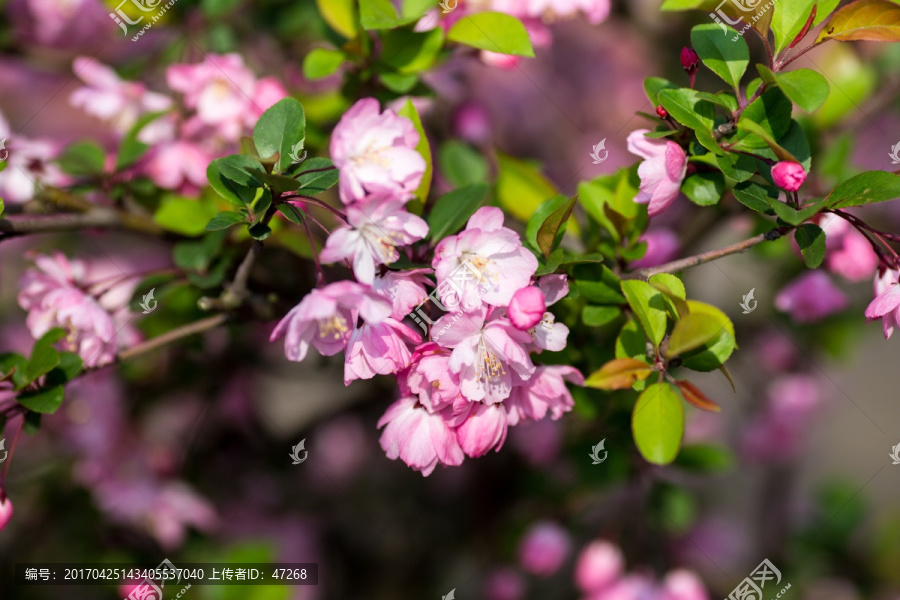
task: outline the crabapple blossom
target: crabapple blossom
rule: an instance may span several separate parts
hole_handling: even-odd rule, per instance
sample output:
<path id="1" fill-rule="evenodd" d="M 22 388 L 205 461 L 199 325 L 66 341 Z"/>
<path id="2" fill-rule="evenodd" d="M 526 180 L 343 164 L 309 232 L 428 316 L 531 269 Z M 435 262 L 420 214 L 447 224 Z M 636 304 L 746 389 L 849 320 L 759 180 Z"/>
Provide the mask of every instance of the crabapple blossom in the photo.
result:
<path id="1" fill-rule="evenodd" d="M 389 459 L 393 460 L 399 458 L 414 470 L 421 471 L 424 476 L 430 475 L 439 463 L 451 466 L 461 465 L 465 456 L 454 431 L 442 415 L 430 413 L 420 405 L 415 397 L 402 397 L 389 407 L 378 423 L 378 428 L 385 427 L 380 439 L 380 444 Z"/>
<path id="2" fill-rule="evenodd" d="M 178 190 L 182 193 L 195 193 L 207 184 L 206 168 L 214 157 L 197 145 L 189 141 L 177 140 L 160 144 L 151 150 L 142 167 L 143 172 L 155 183 L 162 188 L 172 190 Z"/>
<path id="3" fill-rule="evenodd" d="M 328 238 L 325 247 L 320 254 L 320 259 L 327 264 L 348 258 L 352 263 L 354 275 L 359 282 L 371 285 L 374 280 L 376 267 L 393 263 L 401 256 L 397 247 L 408 245 L 425 237 L 428 232 L 428 225 L 423 219 L 406 211 L 404 207 L 405 201 L 372 197 L 366 200 L 347 207 L 347 217 L 350 227 L 344 227 L 334 230 Z"/>
<path id="4" fill-rule="evenodd" d="M 539 323 L 543 318 L 546 308 L 544 295 L 538 287 L 525 287 L 517 291 L 513 296 L 508 307 L 508 316 L 514 327 L 521 330 L 526 330 L 530 329 Z"/>
<path id="5" fill-rule="evenodd" d="M 285 355 L 288 360 L 298 362 L 303 360 L 307 354 L 310 343 L 323 355 L 332 356 L 347 347 L 358 314 L 367 323 L 379 323 L 391 315 L 391 304 L 383 297 L 370 289 L 352 281 L 341 281 L 313 290 L 278 323 L 270 337 L 270 342 L 285 336 Z"/>
<path id="6" fill-rule="evenodd" d="M 365 323 L 353 331 L 348 341 L 346 350 L 344 380 L 346 386 L 356 379 L 369 379 L 378 374 L 393 374 L 405 369 L 410 363 L 411 353 L 406 343 L 419 344 L 422 338 L 408 326 L 390 317 L 388 317 L 376 323 Z"/>
<path id="7" fill-rule="evenodd" d="M 632 132 L 627 139 L 628 151 L 645 159 L 638 168 L 638 174 L 641 180 L 640 191 L 633 201 L 643 204 L 648 204 L 648 212 L 651 217 L 659 214 L 669 207 L 678 196 L 687 171 L 687 157 L 681 146 L 671 140 L 659 139 L 650 139 L 644 136 L 650 130 L 643 129 Z"/>
<path id="8" fill-rule="evenodd" d="M 668 572 L 662 583 L 662 593 L 659 600 L 709 600 L 709 596 L 704 587 L 702 582 L 696 574 L 688 570 L 681 569 Z"/>
<path id="9" fill-rule="evenodd" d="M 13 134 L 3 115 L 0 113 L 0 139 L 5 139 L 8 156 L 3 157 L 7 166 L 0 173 L 0 196 L 6 203 L 23 204 L 34 197 L 36 188 L 40 183 L 55 187 L 68 185 L 72 180 L 53 162 L 59 155 L 63 147 L 58 142 L 42 139 L 31 139 Z"/>
<path id="10" fill-rule="evenodd" d="M 885 339 L 889 339 L 900 322 L 900 284 L 898 280 L 900 276 L 900 270 L 892 269 L 887 269 L 875 276 L 874 288 L 875 299 L 866 307 L 865 316 L 869 319 L 881 318 Z"/>
<path id="11" fill-rule="evenodd" d="M 484 586 L 484 594 L 487 600 L 522 600 L 525 596 L 526 586 L 523 576 L 518 572 L 511 568 L 502 568 L 494 571 L 488 576 Z"/>
<path id="12" fill-rule="evenodd" d="M 556 523 L 548 522 L 540 522 L 533 525 L 526 533 L 519 547 L 519 560 L 523 569 L 530 573 L 544 577 L 550 576 L 557 572 L 567 558 L 571 550 L 571 540 L 568 532 Z"/>
<path id="13" fill-rule="evenodd" d="M 422 405 L 432 413 L 442 410 L 461 397 L 459 385 L 459 375 L 449 370 L 450 351 L 441 347 L 436 342 L 426 342 L 416 348 L 411 359 L 411 364 L 406 380 L 411 392 L 417 395 Z"/>
<path id="14" fill-rule="evenodd" d="M 798 191 L 808 177 L 802 165 L 791 161 L 783 161 L 776 164 L 772 169 L 772 176 L 773 180 L 777 186 L 789 192 L 794 192 Z"/>
<path id="15" fill-rule="evenodd" d="M 575 581 L 579 588 L 586 594 L 596 593 L 609 585 L 623 574 L 625 561 L 620 549 L 613 544 L 606 541 L 594 541 L 588 545 L 580 552 L 575 568 Z"/>
<path id="16" fill-rule="evenodd" d="M 430 285 L 430 281 L 426 275 L 431 269 L 413 269 L 408 271 L 388 271 L 382 275 L 376 275 L 372 284 L 372 289 L 390 300 L 392 304 L 392 318 L 401 320 L 428 297 L 425 286 Z"/>
<path id="17" fill-rule="evenodd" d="M 352 106 L 342 117 L 332 134 L 330 146 L 331 159 L 340 171 L 339 192 L 341 201 L 348 205 L 361 201 L 371 194 L 407 201 L 419 186 L 426 167 L 424 159 L 415 149 L 420 139 L 412 121 L 388 109 L 381 113 L 378 101 L 373 98 L 364 98 Z"/>
<path id="18" fill-rule="evenodd" d="M 438 292 L 443 303 L 454 308 L 459 304 L 473 310 L 483 303 L 494 306 L 507 306 L 517 289 L 528 286 L 538 266 L 536 257 L 523 246 L 517 233 L 503 226 L 504 216 L 502 211 L 495 207 L 481 207 L 470 217 L 465 230 L 458 235 L 445 237 L 436 247 L 432 263 L 438 282 Z M 458 295 L 458 302 L 449 301 Z"/>
<path id="19" fill-rule="evenodd" d="M 567 366 L 548 365 L 537 367 L 532 377 L 524 384 L 513 387 L 509 399 L 506 403 L 508 408 L 509 425 L 515 425 L 522 420 L 541 420 L 549 413 L 552 419 L 557 420 L 566 412 L 570 411 L 574 406 L 574 401 L 565 383 L 567 381 L 580 386 L 584 384 L 584 377 L 577 369 Z"/>
<path id="20" fill-rule="evenodd" d="M 820 225 L 826 236 L 826 264 L 829 270 L 840 275 L 850 282 L 858 282 L 870 278 L 877 268 L 879 260 L 868 239 L 854 227 L 845 220 L 829 214 Z"/>
<path id="21" fill-rule="evenodd" d="M 790 313 L 793 319 L 802 323 L 815 322 L 846 308 L 848 304 L 847 298 L 826 273 L 816 270 L 804 273 L 779 292 L 775 300 L 775 307 L 780 311 Z"/>
<path id="22" fill-rule="evenodd" d="M 505 440 L 507 432 L 507 423 L 506 410 L 502 404 L 495 404 L 473 403 L 469 413 L 457 429 L 457 438 L 461 447 L 466 455 L 474 458 L 484 455 L 493 448 L 499 451 Z"/>

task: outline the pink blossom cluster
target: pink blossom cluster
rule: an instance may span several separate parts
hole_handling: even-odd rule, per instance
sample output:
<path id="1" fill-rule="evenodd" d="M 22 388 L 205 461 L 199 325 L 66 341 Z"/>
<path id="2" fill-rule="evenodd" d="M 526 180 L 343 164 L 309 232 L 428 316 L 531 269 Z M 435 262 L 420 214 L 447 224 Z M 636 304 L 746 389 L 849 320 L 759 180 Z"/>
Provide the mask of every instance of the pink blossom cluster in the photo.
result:
<path id="1" fill-rule="evenodd" d="M 428 223 L 404 209 L 421 182 L 426 163 L 415 150 L 419 137 L 411 121 L 389 110 L 381 112 L 375 99 L 362 99 L 345 114 L 332 135 L 330 153 L 340 173 L 339 195 L 346 208 L 347 224 L 331 233 L 320 256 L 323 262 L 348 261 L 356 280 L 337 281 L 313 290 L 281 320 L 271 334 L 272 341 L 284 337 L 285 357 L 296 362 L 304 359 L 311 345 L 324 356 L 345 352 L 344 383 L 390 374 L 396 376 L 401 394 L 378 423 L 385 428 L 380 443 L 390 459 L 399 459 L 427 476 L 439 465 L 460 465 L 466 456 L 477 457 L 503 445 L 508 427 L 526 420 L 557 419 L 574 405 L 564 382 L 583 383 L 583 376 L 571 367 L 534 365 L 531 353 L 564 349 L 569 330 L 544 309 L 569 293 L 565 275 L 536 278 L 537 260 L 514 231 L 505 227 L 501 209 L 484 206 L 472 215 L 464 231 L 444 238 L 434 248 L 430 268 L 388 269 L 403 253 L 410 259 L 411 245 L 428 235 Z M 421 328 L 421 333 L 403 320 L 408 317 Z M 429 296 L 426 287 L 437 287 Z"/>
<path id="2" fill-rule="evenodd" d="M 6 166 L 0 172 L 0 197 L 8 204 L 22 204 L 34 197 L 36 186 L 41 183 L 52 186 L 64 186 L 71 183 L 71 178 L 64 173 L 54 161 L 62 150 L 62 145 L 58 141 L 45 138 L 33 138 L 19 135 L 11 129 L 3 114 L 0 112 L 0 141 L 4 142 L 0 152 L 0 162 L 5 162 Z"/>
<path id="3" fill-rule="evenodd" d="M 66 331 L 67 335 L 59 344 L 61 348 L 79 354 L 87 368 L 112 363 L 119 348 L 134 344 L 139 338 L 139 333 L 130 323 L 131 316 L 128 306 L 135 285 L 112 263 L 93 262 L 90 266 L 79 260 L 70 260 L 59 251 L 51 255 L 34 255 L 35 267 L 27 269 L 21 278 L 18 299 L 19 305 L 28 312 L 26 324 L 33 337 L 39 338 L 51 329 L 59 327 Z"/>
<path id="4" fill-rule="evenodd" d="M 234 53 L 224 55 L 208 54 L 202 62 L 194 64 L 172 64 L 166 70 L 166 81 L 170 90 L 182 94 L 183 115 L 174 113 L 175 103 L 171 96 L 148 90 L 143 84 L 121 80 L 113 69 L 87 57 L 76 57 L 72 70 L 85 85 L 71 93 L 70 103 L 106 123 L 117 135 L 122 136 L 143 116 L 161 112 L 166 113 L 152 121 L 141 130 L 138 139 L 153 146 L 135 167 L 135 174 L 147 176 L 162 188 L 191 194 L 207 185 L 206 168 L 212 160 L 237 148 L 241 137 L 250 133 L 260 114 L 288 94 L 282 84 L 273 78 L 257 78 L 245 64 L 241 55 Z"/>

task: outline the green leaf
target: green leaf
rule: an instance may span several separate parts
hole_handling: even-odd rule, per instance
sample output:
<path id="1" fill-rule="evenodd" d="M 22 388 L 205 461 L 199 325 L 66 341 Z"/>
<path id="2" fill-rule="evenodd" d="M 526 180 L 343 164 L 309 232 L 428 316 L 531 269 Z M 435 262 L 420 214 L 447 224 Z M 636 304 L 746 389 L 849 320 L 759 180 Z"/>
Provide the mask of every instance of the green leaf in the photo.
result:
<path id="1" fill-rule="evenodd" d="M 595 306 L 587 305 L 582 308 L 581 318 L 583 323 L 588 326 L 599 327 L 609 324 L 620 316 L 623 313 L 619 307 L 611 306 Z"/>
<path id="2" fill-rule="evenodd" d="M 80 356 L 74 352 L 64 351 L 59 351 L 59 365 L 48 374 L 48 379 L 55 379 L 54 383 L 66 383 L 76 377 L 81 371 L 83 367 L 83 362 Z M 58 377 L 54 376 L 58 374 Z"/>
<path id="3" fill-rule="evenodd" d="M 419 83 L 419 74 L 403 74 L 395 72 L 383 72 L 378 75 L 379 81 L 388 89 L 400 95 L 405 95 L 411 92 Z"/>
<path id="4" fill-rule="evenodd" d="M 102 174 L 104 170 L 106 155 L 105 151 L 93 141 L 85 140 L 70 144 L 56 160 L 62 170 L 69 174 L 79 176 L 86 176 Z"/>
<path id="5" fill-rule="evenodd" d="M 261 222 L 255 224 L 248 228 L 248 232 L 252 238 L 259 241 L 263 241 L 267 239 L 272 233 L 271 228 L 267 225 Z"/>
<path id="6" fill-rule="evenodd" d="M 303 66 L 303 72 L 305 77 L 312 80 L 324 78 L 331 75 L 337 71 L 346 59 L 345 53 L 337 50 L 322 48 L 314 48 L 304 57 Z"/>
<path id="7" fill-rule="evenodd" d="M 626 322 L 622 328 L 616 340 L 615 349 L 615 354 L 616 358 L 634 358 L 647 362 L 647 345 L 646 338 L 640 326 L 636 321 L 632 319 Z"/>
<path id="8" fill-rule="evenodd" d="M 667 320 L 666 307 L 663 295 L 647 282 L 636 280 L 627 280 L 621 282 L 621 288 L 628 302 L 638 319 L 648 338 L 657 349 L 665 335 Z"/>
<path id="9" fill-rule="evenodd" d="M 461 186 L 485 181 L 488 175 L 488 166 L 481 154 L 464 142 L 457 140 L 449 140 L 440 146 L 438 152 L 438 161 L 442 174 L 454 186 Z"/>
<path id="10" fill-rule="evenodd" d="M 599 277 L 595 276 L 590 279 L 582 276 L 575 277 L 571 284 L 571 288 L 592 303 L 610 305 L 620 305 L 626 303 L 626 298 L 621 292 L 621 283 L 618 277 L 607 267 L 603 266 Z"/>
<path id="11" fill-rule="evenodd" d="M 708 101 L 698 98 L 697 91 L 685 88 L 675 90 L 662 90 L 658 96 L 660 103 L 668 112 L 672 118 L 694 131 L 700 144 L 715 154 L 719 155 L 724 154 L 712 133 L 715 116 L 715 105 Z"/>
<path id="12" fill-rule="evenodd" d="M 746 122 L 752 122 L 760 126 L 772 140 L 778 140 L 787 133 L 791 125 L 791 117 L 793 105 L 779 88 L 773 87 L 764 92 L 760 97 L 748 106 L 737 123 L 738 129 L 736 149 L 749 150 L 767 147 L 769 143 L 764 139 L 760 139 L 751 135 Z"/>
<path id="13" fill-rule="evenodd" d="M 725 472 L 731 470 L 734 463 L 734 457 L 727 449 L 717 446 L 700 444 L 684 446 L 681 450 L 674 464 L 680 468 L 707 473 Z"/>
<path id="14" fill-rule="evenodd" d="M 774 73 L 760 63 L 757 67 L 763 80 L 769 83 L 777 83 L 788 98 L 807 112 L 813 112 L 822 106 L 828 98 L 830 89 L 827 80 L 818 72 L 805 68 L 783 73 Z"/>
<path id="15" fill-rule="evenodd" d="M 336 185 L 339 179 L 339 170 L 333 167 L 332 161 L 328 159 L 316 157 L 308 160 L 302 164 L 302 172 L 295 176 L 301 185 L 301 191 L 306 195 L 317 195 Z"/>
<path id="16" fill-rule="evenodd" d="M 737 200 L 749 208 L 757 212 L 765 214 L 772 212 L 769 202 L 770 198 L 777 201 L 780 193 L 777 189 L 751 182 L 742 182 L 736 186 L 732 191 Z"/>
<path id="17" fill-rule="evenodd" d="M 829 39 L 835 39 L 841 41 L 858 41 L 862 40 L 886 42 L 900 42 L 900 4 L 886 0 L 858 0 L 847 5 L 837 11 L 828 23 L 824 26 L 816 40 L 817 43 Z"/>
<path id="18" fill-rule="evenodd" d="M 545 256 L 549 256 L 557 240 L 557 235 L 565 225 L 570 217 L 575 204 L 575 198 L 570 199 L 565 199 L 564 204 L 552 212 L 543 222 L 537 232 L 536 237 L 536 244 Z"/>
<path id="19" fill-rule="evenodd" d="M 55 412 L 63 402 L 65 394 L 63 385 L 57 385 L 50 388 L 27 392 L 21 394 L 17 397 L 17 401 L 28 409 L 37 413 L 47 414 L 51 414 Z"/>
<path id="20" fill-rule="evenodd" d="M 132 164 L 136 161 L 149 149 L 149 145 L 140 141 L 138 137 L 142 130 L 151 122 L 168 113 L 168 111 L 162 111 L 142 115 L 134 124 L 125 135 L 120 143 L 116 161 L 116 169 L 120 170 Z"/>
<path id="21" fill-rule="evenodd" d="M 700 172 L 686 178 L 682 187 L 682 191 L 691 201 L 700 206 L 711 206 L 717 204 L 721 199 L 725 189 L 725 180 L 723 175 L 718 172 Z"/>
<path id="22" fill-rule="evenodd" d="M 723 37 L 721 29 L 716 23 L 709 23 L 693 27 L 691 34 L 691 41 L 694 49 L 698 54 L 705 65 L 709 68 L 733 88 L 738 88 L 742 77 L 748 67 L 750 55 L 748 46 L 744 38 L 739 36 L 736 42 L 729 36 Z"/>
<path id="23" fill-rule="evenodd" d="M 725 93 L 714 94 L 700 91 L 697 95 L 698 99 L 706 100 L 724 108 L 730 113 L 735 112 L 738 108 L 738 103 L 736 98 L 734 95 Z"/>
<path id="24" fill-rule="evenodd" d="M 690 312 L 686 302 L 686 292 L 683 282 L 675 276 L 667 273 L 652 275 L 648 281 L 654 288 L 661 292 L 672 305 L 673 309 L 672 314 L 680 319 Z"/>
<path id="25" fill-rule="evenodd" d="M 759 137 L 765 142 L 780 161 L 788 161 L 800 163 L 800 160 L 784 148 L 776 141 L 772 137 L 771 133 L 755 122 L 748 120 L 740 120 L 738 124 L 738 129 L 743 132 L 749 133 Z"/>
<path id="26" fill-rule="evenodd" d="M 429 143 L 420 119 L 418 112 L 409 98 L 407 100 L 402 109 L 398 110 L 398 114 L 411 120 L 415 128 L 419 134 L 419 140 L 416 147 L 417 152 L 423 157 L 426 167 L 419 187 L 416 191 L 416 196 L 424 206 L 427 200 L 431 186 L 433 171 L 432 157 Z"/>
<path id="27" fill-rule="evenodd" d="M 707 372 L 718 369 L 731 355 L 736 347 L 734 326 L 726 314 L 715 306 L 688 299 L 687 303 L 691 314 L 701 314 L 709 316 L 716 320 L 722 328 L 718 336 L 714 339 L 701 350 L 683 356 L 683 366 L 696 371 Z"/>
<path id="28" fill-rule="evenodd" d="M 589 376 L 585 381 L 584 386 L 597 389 L 610 390 L 630 389 L 636 381 L 645 379 L 653 373 L 653 368 L 645 362 L 630 358 L 619 358 L 608 362 L 600 369 Z"/>
<path id="29" fill-rule="evenodd" d="M 826 238 L 824 232 L 819 226 L 812 224 L 803 224 L 795 231 L 795 239 L 801 251 L 806 266 L 811 269 L 815 269 L 819 267 L 824 260 L 826 248 Z"/>
<path id="30" fill-rule="evenodd" d="M 807 22 L 815 4 L 815 0 L 790 0 L 788 1 L 776 1 L 772 17 L 771 28 L 775 37 L 775 53 L 778 54 L 794 41 Z"/>
<path id="31" fill-rule="evenodd" d="M 213 259 L 221 250 L 224 240 L 227 236 L 227 231 L 221 230 L 207 233 L 200 241 L 188 241 L 176 243 L 173 247 L 173 260 L 176 266 L 188 270 L 202 272 L 207 271 Z"/>
<path id="32" fill-rule="evenodd" d="M 388 31 L 381 36 L 383 46 L 380 58 L 382 62 L 402 74 L 413 74 L 429 69 L 434 63 L 443 44 L 443 29 L 439 27 L 425 32 L 415 32 L 407 28 Z"/>
<path id="33" fill-rule="evenodd" d="M 665 90 L 675 90 L 679 89 L 679 86 L 667 79 L 659 77 L 650 77 L 644 80 L 644 89 L 648 98 L 655 108 L 659 103 L 658 93 Z"/>
<path id="34" fill-rule="evenodd" d="M 484 50 L 504 54 L 530 57 L 534 57 L 534 51 L 527 31 L 521 21 L 514 17 L 504 13 L 486 11 L 465 16 L 452 26 L 447 35 L 448 40 Z"/>
<path id="35" fill-rule="evenodd" d="M 544 177 L 534 165 L 498 152 L 499 171 L 496 183 L 496 194 L 498 202 L 503 209 L 514 217 L 524 222 L 528 221 L 534 212 L 542 203 L 558 194 L 556 188 L 548 179 Z"/>
<path id="36" fill-rule="evenodd" d="M 246 222 L 246 218 L 238 212 L 225 211 L 217 214 L 206 224 L 205 231 L 215 231 L 229 228 L 235 225 Z"/>
<path id="37" fill-rule="evenodd" d="M 162 199 L 159 207 L 153 217 L 154 221 L 167 230 L 188 236 L 197 236 L 205 231 L 207 222 L 217 213 L 215 203 L 205 199 L 189 198 L 167 193 Z"/>
<path id="38" fill-rule="evenodd" d="M 355 37 L 358 30 L 356 0 L 315 0 L 320 13 L 327 24 L 344 37 L 349 39 Z"/>
<path id="39" fill-rule="evenodd" d="M 727 153 L 723 156 L 716 157 L 717 163 L 724 175 L 738 182 L 742 182 L 751 178 L 757 172 L 757 164 L 755 159 L 747 155 L 732 153 Z"/>
<path id="40" fill-rule="evenodd" d="M 471 216 L 482 204 L 490 187 L 484 183 L 477 183 L 454 190 L 439 198 L 430 212 L 427 219 L 429 227 L 429 240 L 438 241 L 449 235 L 454 234 L 460 230 Z"/>
<path id="41" fill-rule="evenodd" d="M 30 359 L 24 371 L 24 379 L 26 383 L 30 383 L 47 373 L 58 365 L 60 361 L 59 353 L 54 346 L 56 343 L 65 338 L 66 334 L 64 330 L 60 328 L 53 328 L 43 335 L 34 345 Z"/>
<path id="42" fill-rule="evenodd" d="M 214 190 L 222 197 L 235 206 L 242 207 L 251 202 L 255 197 L 257 188 L 262 187 L 261 183 L 245 170 L 247 167 L 252 168 L 262 169 L 261 163 L 252 157 L 244 155 L 231 155 L 212 161 L 207 169 L 207 177 Z"/>
<path id="43" fill-rule="evenodd" d="M 768 197 L 767 200 L 770 206 L 778 217 L 790 225 L 797 226 L 820 212 L 824 207 L 824 201 L 819 201 L 799 210 L 793 208 L 780 200 Z"/>
<path id="44" fill-rule="evenodd" d="M 697 349 L 706 345 L 716 337 L 724 328 L 721 323 L 711 316 L 700 313 L 686 314 L 676 323 L 670 336 L 667 357 L 672 358 Z"/>
<path id="45" fill-rule="evenodd" d="M 28 361 L 24 356 L 14 353 L 0 353 L 0 373 L 6 378 L 10 377 L 13 384 L 16 389 L 20 389 L 31 382 L 27 379 L 26 372 Z"/>
<path id="46" fill-rule="evenodd" d="M 277 206 L 277 211 L 281 213 L 286 219 L 295 224 L 302 225 L 303 223 L 304 214 L 302 210 L 288 203 L 283 203 Z"/>
<path id="47" fill-rule="evenodd" d="M 833 189 L 826 200 L 827 207 L 835 209 L 866 205 L 895 199 L 900 197 L 900 176 L 884 171 L 869 171 L 856 176 L 842 183 Z"/>
<path id="48" fill-rule="evenodd" d="M 642 213 L 646 219 L 646 209 L 642 209 L 642 205 L 637 204 L 633 200 L 638 191 L 639 183 L 636 168 L 620 169 L 613 175 L 599 177 L 589 182 L 583 182 L 578 185 L 578 199 L 590 216 L 607 229 L 615 241 L 619 242 L 627 232 L 622 231 L 609 212 L 611 210 L 637 229 L 643 227 L 637 220 Z"/>
<path id="49" fill-rule="evenodd" d="M 359 0 L 360 20 L 361 24 L 364 29 L 389 29 L 400 25 L 403 21 L 398 16 L 394 7 L 389 0 Z"/>
<path id="50" fill-rule="evenodd" d="M 257 179 L 268 186 L 274 194 L 280 194 L 295 191 L 303 184 L 297 179 L 283 175 L 271 174 L 262 169 L 251 168 L 246 169 Z"/>
<path id="51" fill-rule="evenodd" d="M 635 442 L 642 456 L 652 464 L 663 465 L 671 463 L 678 454 L 684 431 L 684 409 L 676 390 L 671 384 L 664 382 L 651 384 L 641 393 L 635 406 L 632 417 L 632 429 Z"/>
<path id="52" fill-rule="evenodd" d="M 279 158 L 276 167 L 276 171 L 283 171 L 292 165 L 291 153 L 295 145 L 305 141 L 305 116 L 303 108 L 300 102 L 294 98 L 288 97 L 279 101 L 268 109 L 261 115 L 254 128 L 253 135 L 253 140 L 260 157 L 264 159 L 271 158 L 278 152 Z"/>

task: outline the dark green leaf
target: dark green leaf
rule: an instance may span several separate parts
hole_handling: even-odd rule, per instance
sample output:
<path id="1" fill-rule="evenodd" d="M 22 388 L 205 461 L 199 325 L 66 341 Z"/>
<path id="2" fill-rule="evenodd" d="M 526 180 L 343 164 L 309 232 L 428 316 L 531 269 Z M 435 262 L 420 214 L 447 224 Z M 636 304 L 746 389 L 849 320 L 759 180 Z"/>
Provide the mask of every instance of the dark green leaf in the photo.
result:
<path id="1" fill-rule="evenodd" d="M 93 141 L 85 140 L 69 145 L 56 160 L 62 170 L 69 174 L 79 176 L 86 176 L 102 174 L 104 170 L 106 155 L 105 151 Z"/>
<path id="2" fill-rule="evenodd" d="M 675 90 L 661 90 L 658 95 L 660 103 L 668 112 L 672 118 L 694 131 L 700 144 L 715 154 L 719 155 L 723 153 L 712 133 L 715 116 L 715 109 L 713 103 L 698 98 L 696 91 L 685 88 Z"/>
<path id="3" fill-rule="evenodd" d="M 868 171 L 852 178 L 834 188 L 826 200 L 828 208 L 844 208 L 871 204 L 900 198 L 900 176 L 884 171 Z"/>
<path id="4" fill-rule="evenodd" d="M 327 169 L 327 167 L 333 167 L 333 163 L 329 159 L 316 157 L 308 160 L 302 164 L 301 172 L 297 177 L 301 184 L 301 189 L 304 195 L 317 195 L 334 186 L 339 181 L 339 171 L 335 168 Z"/>
<path id="5" fill-rule="evenodd" d="M 229 228 L 235 225 L 245 222 L 245 216 L 235 212 L 226 211 L 216 214 L 206 225 L 206 231 L 215 231 Z"/>
<path id="6" fill-rule="evenodd" d="M 20 394 L 17 398 L 18 402 L 30 410 L 38 413 L 47 414 L 52 414 L 57 410 L 64 400 L 64 386 L 57 385 L 49 388 L 28 392 Z"/>
<path id="7" fill-rule="evenodd" d="M 717 204 L 721 199 L 725 189 L 725 180 L 723 174 L 716 172 L 700 172 L 690 176 L 684 181 L 682 188 L 682 192 L 694 203 L 701 206 L 709 206 Z"/>
<path id="8" fill-rule="evenodd" d="M 793 104 L 778 87 L 772 87 L 764 92 L 761 97 L 752 102 L 743 113 L 738 122 L 738 132 L 735 139 L 739 142 L 735 147 L 742 150 L 763 148 L 769 145 L 766 140 L 751 134 L 747 128 L 741 126 L 749 121 L 759 125 L 768 135 L 773 140 L 777 140 L 787 133 L 790 127 Z"/>
<path id="9" fill-rule="evenodd" d="M 557 234 L 564 230 L 565 224 L 570 217 L 575 204 L 575 198 L 570 199 L 566 199 L 562 206 L 555 209 L 543 222 L 540 226 L 536 234 L 536 244 L 546 258 L 553 249 L 557 238 Z"/>
<path id="10" fill-rule="evenodd" d="M 606 325 L 618 318 L 621 314 L 621 308 L 613 306 L 595 306 L 587 305 L 582 310 L 581 318 L 583 323 L 589 326 L 598 327 Z"/>
<path id="11" fill-rule="evenodd" d="M 818 268 L 824 259 L 826 248 L 826 238 L 822 229 L 816 225 L 812 224 L 803 224 L 795 231 L 795 239 L 801 251 L 805 263 L 808 268 L 813 269 Z"/>
<path id="12" fill-rule="evenodd" d="M 25 370 L 25 381 L 29 383 L 34 381 L 54 368 L 60 363 L 60 356 L 54 345 L 61 340 L 64 339 L 66 334 L 64 330 L 60 328 L 54 328 L 45 333 L 34 345 L 31 356 Z"/>
<path id="13" fill-rule="evenodd" d="M 429 239 L 436 242 L 449 235 L 454 234 L 462 228 L 471 216 L 482 204 L 487 194 L 489 187 L 486 183 L 476 183 L 452 191 L 439 198 L 430 212 L 427 219 L 429 227 Z"/>
<path id="14" fill-rule="evenodd" d="M 262 165 L 257 159 L 244 155 L 231 155 L 212 161 L 207 170 L 207 176 L 210 183 L 217 193 L 234 205 L 241 207 L 249 203 L 255 198 L 256 190 L 263 185 L 245 169 L 262 169 Z"/>
<path id="15" fill-rule="evenodd" d="M 300 225 L 303 224 L 304 215 L 302 210 L 288 203 L 283 203 L 278 206 L 277 209 L 284 217 L 293 223 Z"/>
<path id="16" fill-rule="evenodd" d="M 667 89 L 671 90 L 675 90 L 679 89 L 679 86 L 672 82 L 664 78 L 658 77 L 650 77 L 644 80 L 644 89 L 647 96 L 654 107 L 660 104 L 658 96 L 659 92 Z"/>
<path id="17" fill-rule="evenodd" d="M 381 37 L 383 48 L 381 54 L 381 61 L 401 74 L 415 74 L 430 68 L 433 64 L 443 44 L 443 30 L 440 26 L 425 32 L 416 32 L 406 28 L 384 32 Z"/>
<path id="18" fill-rule="evenodd" d="M 754 211 L 766 214 L 774 214 L 769 203 L 770 198 L 777 201 L 780 193 L 778 190 L 770 186 L 765 186 L 751 182 L 742 182 L 733 189 L 734 196 L 743 204 Z"/>
<path id="19" fill-rule="evenodd" d="M 733 88 L 738 88 L 742 77 L 749 63 L 749 49 L 743 37 L 739 36 L 736 42 L 731 36 L 723 37 L 721 29 L 717 23 L 709 23 L 696 26 L 691 30 L 691 40 L 693 47 L 700 57 L 704 64 L 714 72 Z"/>
<path id="20" fill-rule="evenodd" d="M 303 108 L 300 102 L 294 98 L 287 97 L 279 101 L 262 114 L 254 127 L 253 138 L 257 151 L 262 158 L 272 158 L 277 152 L 280 157 L 278 161 L 277 170 L 282 171 L 288 168 L 292 163 L 291 154 L 294 150 L 294 146 L 303 142 L 305 138 L 305 117 Z"/>
<path id="21" fill-rule="evenodd" d="M 830 89 L 827 80 L 818 72 L 805 68 L 783 73 L 774 73 L 765 66 L 760 64 L 757 67 L 763 80 L 769 83 L 777 83 L 787 97 L 807 112 L 813 112 L 822 106 L 827 99 Z"/>
<path id="22" fill-rule="evenodd" d="M 438 151 L 438 158 L 441 171 L 446 179 L 454 186 L 460 186 L 485 181 L 488 174 L 487 164 L 481 154 L 464 142 L 457 140 L 449 140 L 441 145 Z"/>

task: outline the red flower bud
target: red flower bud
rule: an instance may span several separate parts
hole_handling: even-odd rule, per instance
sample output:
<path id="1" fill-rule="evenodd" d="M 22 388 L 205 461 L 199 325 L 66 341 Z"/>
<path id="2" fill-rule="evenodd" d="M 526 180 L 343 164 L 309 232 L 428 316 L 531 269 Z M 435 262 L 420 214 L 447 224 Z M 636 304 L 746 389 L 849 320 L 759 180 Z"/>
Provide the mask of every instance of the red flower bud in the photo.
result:
<path id="1" fill-rule="evenodd" d="M 789 192 L 795 192 L 800 189 L 807 177 L 807 175 L 802 165 L 791 161 L 781 161 L 772 168 L 772 176 L 773 180 L 777 186 Z"/>
<path id="2" fill-rule="evenodd" d="M 661 105 L 659 105 L 656 109 L 656 113 L 660 118 L 664 119 L 668 117 L 668 113 L 666 109 Z"/>
<path id="3" fill-rule="evenodd" d="M 684 47 L 681 52 L 680 58 L 683 68 L 690 73 L 696 69 L 700 61 L 699 55 L 692 49 L 688 47 Z"/>

